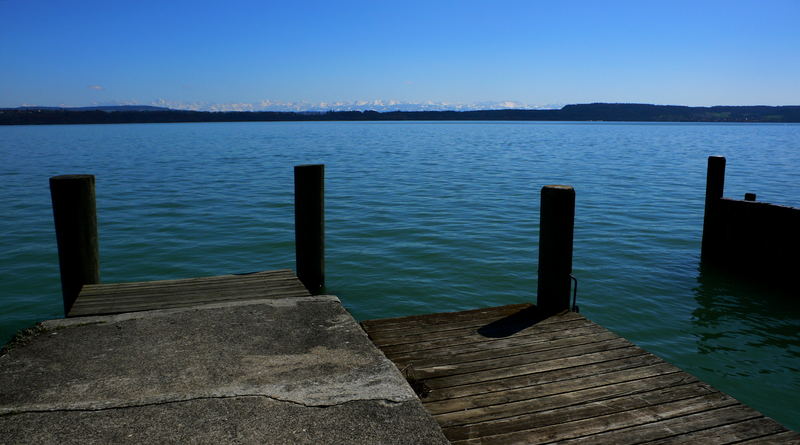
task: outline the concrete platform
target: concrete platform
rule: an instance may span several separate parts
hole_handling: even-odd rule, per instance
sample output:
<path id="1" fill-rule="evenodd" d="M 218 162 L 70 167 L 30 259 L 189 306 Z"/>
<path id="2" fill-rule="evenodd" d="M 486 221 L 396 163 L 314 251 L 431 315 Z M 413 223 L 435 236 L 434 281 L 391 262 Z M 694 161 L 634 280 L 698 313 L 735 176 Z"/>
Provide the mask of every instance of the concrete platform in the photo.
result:
<path id="1" fill-rule="evenodd" d="M 0 443 L 223 443 L 250 443 L 447 444 L 447 440 L 394 365 L 379 352 L 335 296 L 313 296 L 209 304 L 195 307 L 47 321 L 7 348 L 0 357 Z"/>

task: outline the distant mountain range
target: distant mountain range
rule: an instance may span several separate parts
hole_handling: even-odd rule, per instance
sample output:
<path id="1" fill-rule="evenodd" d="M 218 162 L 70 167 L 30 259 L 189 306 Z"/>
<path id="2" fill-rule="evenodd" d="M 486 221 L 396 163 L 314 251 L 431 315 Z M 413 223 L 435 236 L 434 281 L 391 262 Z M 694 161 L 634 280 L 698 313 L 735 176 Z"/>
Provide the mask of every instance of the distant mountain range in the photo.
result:
<path id="1" fill-rule="evenodd" d="M 430 101 L 414 102 L 409 102 L 394 100 L 366 100 L 322 102 L 285 102 L 265 100 L 256 102 L 224 103 L 191 102 L 187 103 L 159 100 L 155 105 L 179 110 L 224 112 L 233 111 L 248 111 L 307 112 L 350 111 L 363 111 L 367 110 L 380 112 L 395 111 L 466 111 L 512 109 L 559 109 L 565 104 L 532 105 L 514 101 L 490 101 L 466 103 L 454 103 Z"/>
<path id="2" fill-rule="evenodd" d="M 559 109 L 510 109 L 449 111 L 312 111 L 296 112 L 274 111 L 200 111 L 178 110 L 160 107 L 131 105 L 70 108 L 44 107 L 25 107 L 0 109 L 0 124 L 11 125 L 44 124 L 156 123 L 185 122 L 281 121 L 411 121 L 415 120 L 438 121 L 462 121 L 477 120 L 500 121 L 616 121 L 645 122 L 749 122 L 800 123 L 800 106 L 722 106 L 700 107 L 642 104 L 595 103 L 567 105 Z"/>
<path id="3" fill-rule="evenodd" d="M 4 111 L 13 110 L 47 110 L 70 111 L 103 111 L 107 112 L 130 111 L 170 111 L 170 108 L 144 105 L 122 105 L 118 106 L 99 106 L 77 107 L 51 107 L 29 106 L 23 106 L 23 107 L 0 109 Z"/>

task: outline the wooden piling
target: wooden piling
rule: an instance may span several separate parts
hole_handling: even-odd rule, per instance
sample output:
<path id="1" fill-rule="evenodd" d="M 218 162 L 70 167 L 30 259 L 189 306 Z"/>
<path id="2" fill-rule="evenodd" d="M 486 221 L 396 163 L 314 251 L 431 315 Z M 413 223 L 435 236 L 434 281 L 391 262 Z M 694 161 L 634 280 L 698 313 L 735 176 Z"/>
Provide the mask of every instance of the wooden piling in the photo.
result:
<path id="1" fill-rule="evenodd" d="M 745 193 L 744 198 L 745 201 L 755 202 L 756 200 L 757 195 L 754 193 Z"/>
<path id="2" fill-rule="evenodd" d="M 553 314 L 570 309 L 570 298 L 574 220 L 575 192 L 572 187 L 563 185 L 549 185 L 542 188 L 541 195 L 539 252 L 537 303 L 538 308 L 546 314 Z"/>
<path id="3" fill-rule="evenodd" d="M 62 175 L 49 178 L 58 251 L 64 309 L 66 316 L 84 284 L 99 284 L 99 257 L 95 191 L 95 177 L 91 175 Z"/>
<path id="4" fill-rule="evenodd" d="M 324 285 L 324 164 L 300 165 L 294 167 L 295 193 L 295 228 L 297 276 L 311 293 L 318 293 Z"/>
<path id="5" fill-rule="evenodd" d="M 724 156 L 708 156 L 706 192 L 702 241 L 701 248 L 701 258 L 705 260 L 713 259 L 720 251 L 722 242 L 720 205 L 719 201 L 723 197 L 726 160 Z"/>

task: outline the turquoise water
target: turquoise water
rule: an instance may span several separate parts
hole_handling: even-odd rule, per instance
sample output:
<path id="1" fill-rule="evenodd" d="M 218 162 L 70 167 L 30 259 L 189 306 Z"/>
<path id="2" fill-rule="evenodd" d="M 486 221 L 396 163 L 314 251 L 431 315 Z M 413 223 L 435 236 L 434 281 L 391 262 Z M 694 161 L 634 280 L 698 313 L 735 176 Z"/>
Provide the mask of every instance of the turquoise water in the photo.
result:
<path id="1" fill-rule="evenodd" d="M 800 304 L 796 293 L 780 294 L 699 268 L 706 157 L 716 153 L 728 157 L 726 196 L 737 197 L 756 191 L 759 200 L 800 207 L 800 125 L 458 122 L 364 123 L 239 123 L 0 127 L 0 253 L 0 343 L 34 322 L 63 315 L 47 178 L 58 174 L 87 173 L 96 174 L 102 280 L 106 282 L 165 279 L 294 267 L 292 166 L 303 163 L 326 163 L 327 292 L 338 295 L 358 319 L 455 310 L 535 300 L 539 191 L 544 184 L 572 184 L 577 192 L 574 262 L 581 311 L 590 318 L 795 429 L 800 429 Z"/>

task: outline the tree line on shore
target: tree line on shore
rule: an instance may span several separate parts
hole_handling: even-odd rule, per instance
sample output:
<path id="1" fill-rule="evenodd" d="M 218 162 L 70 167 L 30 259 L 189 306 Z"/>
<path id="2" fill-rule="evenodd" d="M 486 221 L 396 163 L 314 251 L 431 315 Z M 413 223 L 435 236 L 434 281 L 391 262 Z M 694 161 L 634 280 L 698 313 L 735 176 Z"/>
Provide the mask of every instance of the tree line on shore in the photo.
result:
<path id="1" fill-rule="evenodd" d="M 179 110 L 151 107 L 87 107 L 75 109 L 44 107 L 5 108 L 0 110 L 0 125 L 61 124 L 163 123 L 198 122 L 312 121 L 606 121 L 629 122 L 753 122 L 800 123 L 800 106 L 726 106 L 696 107 L 665 105 L 639 104 L 594 103 L 567 105 L 560 109 L 516 109 L 461 111 L 391 111 L 387 112 L 365 111 L 293 112 L 263 111 L 240 112 L 236 111 L 218 112 Z"/>

